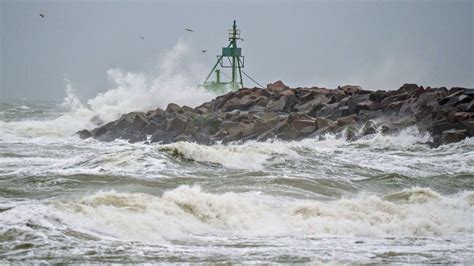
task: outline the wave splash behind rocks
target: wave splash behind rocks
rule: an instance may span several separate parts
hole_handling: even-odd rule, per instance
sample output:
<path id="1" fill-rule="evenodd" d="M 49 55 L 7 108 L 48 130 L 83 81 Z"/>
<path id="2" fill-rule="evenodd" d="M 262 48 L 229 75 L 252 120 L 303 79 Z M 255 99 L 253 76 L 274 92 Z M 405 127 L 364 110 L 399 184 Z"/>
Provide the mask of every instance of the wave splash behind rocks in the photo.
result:
<path id="1" fill-rule="evenodd" d="M 307 88 L 290 88 L 280 81 L 267 85 L 266 89 L 252 88 L 244 88 L 218 97 L 195 108 L 170 103 L 164 111 L 160 108 L 146 112 L 133 112 L 124 115 L 119 119 L 98 127 L 91 131 L 85 130 L 77 132 L 81 138 L 93 137 L 105 141 L 124 139 L 134 142 L 144 141 L 166 143 L 182 141 L 210 144 L 252 140 L 263 141 L 275 138 L 283 140 L 299 140 L 305 138 L 322 138 L 330 132 L 351 142 L 363 136 L 379 133 L 392 134 L 411 126 L 416 126 L 423 133 L 429 133 L 432 137 L 429 146 L 436 147 L 442 144 L 457 142 L 474 135 L 474 89 L 456 87 L 450 88 L 426 88 L 413 84 L 405 84 L 396 91 L 367 91 L 358 86 L 347 85 L 333 89 L 315 87 Z"/>

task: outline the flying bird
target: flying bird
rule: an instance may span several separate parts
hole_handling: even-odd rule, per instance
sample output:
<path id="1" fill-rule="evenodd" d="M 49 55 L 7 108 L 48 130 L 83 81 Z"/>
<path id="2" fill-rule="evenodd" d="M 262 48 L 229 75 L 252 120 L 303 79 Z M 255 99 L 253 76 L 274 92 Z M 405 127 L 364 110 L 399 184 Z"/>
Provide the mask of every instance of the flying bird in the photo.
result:
<path id="1" fill-rule="evenodd" d="M 140 39 L 144 40 L 145 39 L 144 36 L 141 35 L 137 37 L 141 38 Z"/>
<path id="2" fill-rule="evenodd" d="M 203 50 L 200 52 L 205 53 L 207 52 L 207 50 Z"/>
<path id="3" fill-rule="evenodd" d="M 41 13 L 38 15 L 42 18 L 44 18 L 46 16 L 42 13 Z"/>
<path id="4" fill-rule="evenodd" d="M 185 31 L 192 32 L 194 32 L 192 29 L 186 28 L 185 27 Z"/>

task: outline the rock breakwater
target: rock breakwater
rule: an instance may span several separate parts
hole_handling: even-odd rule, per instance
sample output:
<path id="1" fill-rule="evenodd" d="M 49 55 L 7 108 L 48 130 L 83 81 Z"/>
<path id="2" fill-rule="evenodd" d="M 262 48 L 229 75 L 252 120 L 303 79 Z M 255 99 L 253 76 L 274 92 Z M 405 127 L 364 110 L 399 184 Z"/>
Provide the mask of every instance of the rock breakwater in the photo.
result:
<path id="1" fill-rule="evenodd" d="M 413 84 L 405 84 L 397 90 L 389 91 L 380 90 L 376 91 L 363 90 L 362 87 L 349 85 L 331 89 L 315 87 L 307 88 L 290 88 L 280 81 L 267 85 L 266 89 L 254 88 L 245 88 L 225 94 L 194 108 L 170 103 L 165 110 L 159 108 L 146 112 L 134 112 L 126 114 L 117 120 L 98 127 L 92 130 L 83 130 L 76 133 L 82 138 L 93 137 L 100 140 L 109 141 L 116 139 L 125 139 L 131 142 L 139 142 L 143 141 L 169 143 L 180 141 L 196 142 L 200 144 L 208 144 L 252 140 L 263 141 L 273 138 L 285 140 L 295 140 L 311 137 L 324 137 L 327 133 L 336 134 L 351 141 L 366 135 L 379 133 L 386 134 L 393 134 L 406 127 L 417 126 L 420 131 L 430 133 L 432 137 L 431 146 L 435 147 L 444 144 L 460 141 L 467 137 L 474 137 L 474 89 L 456 87 L 450 88 L 426 88 Z"/>

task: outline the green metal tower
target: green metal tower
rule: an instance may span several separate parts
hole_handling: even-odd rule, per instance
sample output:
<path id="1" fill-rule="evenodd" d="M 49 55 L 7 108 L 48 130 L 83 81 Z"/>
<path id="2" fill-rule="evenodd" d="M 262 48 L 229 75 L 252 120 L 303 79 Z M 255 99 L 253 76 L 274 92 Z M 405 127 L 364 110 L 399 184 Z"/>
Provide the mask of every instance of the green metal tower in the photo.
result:
<path id="1" fill-rule="evenodd" d="M 237 40 L 242 40 L 240 37 L 240 30 L 236 27 L 236 22 L 234 19 L 233 25 L 231 29 L 229 29 L 229 45 L 222 48 L 222 54 L 217 56 L 217 61 L 204 81 L 200 86 L 212 91 L 219 92 L 223 92 L 229 90 L 235 90 L 243 87 L 242 70 L 241 70 L 244 66 L 244 56 L 242 56 L 240 47 L 237 47 Z M 225 74 L 220 72 L 222 70 L 218 67 L 223 68 L 231 68 L 232 72 L 231 74 L 230 81 L 221 81 L 221 74 Z M 215 81 L 208 81 L 213 73 L 215 73 Z"/>

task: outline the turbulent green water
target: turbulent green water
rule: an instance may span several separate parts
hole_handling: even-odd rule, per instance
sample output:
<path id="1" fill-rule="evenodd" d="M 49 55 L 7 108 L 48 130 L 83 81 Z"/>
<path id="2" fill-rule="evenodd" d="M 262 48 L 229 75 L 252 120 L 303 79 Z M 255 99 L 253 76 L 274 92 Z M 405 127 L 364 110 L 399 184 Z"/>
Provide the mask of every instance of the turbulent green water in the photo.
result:
<path id="1" fill-rule="evenodd" d="M 312 139 L 294 142 L 271 142 L 205 146 L 184 142 L 167 145 L 130 144 L 124 141 L 104 143 L 90 139 L 82 140 L 70 134 L 88 125 L 79 111 L 73 113 L 54 104 L 0 103 L 0 263 L 38 262 L 91 263 L 121 262 L 132 263 L 183 262 L 258 262 L 425 263 L 474 263 L 474 139 L 467 139 L 462 142 L 431 149 L 425 144 L 431 136 L 420 134 L 416 128 L 408 128 L 396 136 L 377 135 L 349 143 L 331 136 L 323 141 Z"/>

